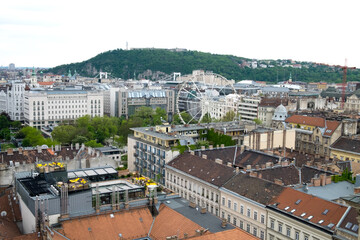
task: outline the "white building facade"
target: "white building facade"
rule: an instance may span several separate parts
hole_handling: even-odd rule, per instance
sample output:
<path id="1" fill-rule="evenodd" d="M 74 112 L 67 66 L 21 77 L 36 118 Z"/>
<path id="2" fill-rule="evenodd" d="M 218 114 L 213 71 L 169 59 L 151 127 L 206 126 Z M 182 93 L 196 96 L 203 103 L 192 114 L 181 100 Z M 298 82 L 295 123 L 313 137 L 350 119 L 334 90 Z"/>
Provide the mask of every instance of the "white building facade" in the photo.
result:
<path id="1" fill-rule="evenodd" d="M 7 91 L 7 105 L 6 110 L 12 121 L 24 121 L 24 99 L 25 87 L 25 83 L 21 81 L 14 80 L 13 82 L 12 80 L 10 86 L 8 86 Z"/>
<path id="2" fill-rule="evenodd" d="M 45 126 L 57 124 L 63 121 L 71 121 L 83 116 L 88 115 L 92 117 L 98 116 L 102 117 L 104 113 L 103 93 L 99 91 L 69 90 L 55 90 L 53 91 L 28 91 L 25 95 L 25 124 L 34 127 L 40 128 Z"/>

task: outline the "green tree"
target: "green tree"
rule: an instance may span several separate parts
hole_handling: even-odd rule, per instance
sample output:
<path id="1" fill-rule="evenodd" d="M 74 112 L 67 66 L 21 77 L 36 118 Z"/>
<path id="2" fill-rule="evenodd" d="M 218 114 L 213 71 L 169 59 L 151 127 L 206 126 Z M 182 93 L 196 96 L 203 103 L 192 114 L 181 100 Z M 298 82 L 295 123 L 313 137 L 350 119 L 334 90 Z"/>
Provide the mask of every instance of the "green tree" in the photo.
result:
<path id="1" fill-rule="evenodd" d="M 260 125 L 262 124 L 262 121 L 260 119 L 256 118 L 253 120 L 255 123 L 255 124 Z"/>
<path id="2" fill-rule="evenodd" d="M 81 144 L 87 142 L 88 140 L 86 137 L 80 135 L 76 136 L 73 140 L 72 138 L 72 143 L 74 144 L 78 143 Z"/>
<path id="3" fill-rule="evenodd" d="M 97 143 L 96 140 L 91 140 L 87 142 L 86 141 L 85 146 L 86 146 L 94 148 L 98 147 L 102 147 L 104 146 L 100 143 Z"/>
<path id="4" fill-rule="evenodd" d="M 181 116 L 185 122 L 191 124 L 196 123 L 196 120 L 192 119 L 192 117 L 189 113 L 185 112 L 180 112 Z M 174 116 L 173 123 L 173 124 L 177 125 L 178 124 L 183 124 L 183 123 L 180 118 L 178 113 Z"/>
<path id="5" fill-rule="evenodd" d="M 221 120 L 223 122 L 233 121 L 236 116 L 235 112 L 233 111 L 228 111 L 225 115 Z"/>
<path id="6" fill-rule="evenodd" d="M 23 139 L 22 146 L 26 147 L 31 146 L 45 145 L 44 144 L 49 146 L 58 144 L 56 143 L 58 142 L 50 140 L 49 138 L 47 139 L 44 138 L 41 133 L 38 129 L 34 128 L 27 126 L 29 127 L 24 127 L 24 128 L 20 130 L 21 134 L 22 134 L 26 137 Z"/>
<path id="7" fill-rule="evenodd" d="M 54 140 L 55 140 L 63 144 L 70 144 L 77 134 L 77 132 L 75 126 L 71 125 L 61 125 L 56 127 L 55 127 L 51 134 Z"/>
<path id="8" fill-rule="evenodd" d="M 208 123 L 212 122 L 212 119 L 209 113 L 206 113 L 201 120 L 201 123 Z"/>

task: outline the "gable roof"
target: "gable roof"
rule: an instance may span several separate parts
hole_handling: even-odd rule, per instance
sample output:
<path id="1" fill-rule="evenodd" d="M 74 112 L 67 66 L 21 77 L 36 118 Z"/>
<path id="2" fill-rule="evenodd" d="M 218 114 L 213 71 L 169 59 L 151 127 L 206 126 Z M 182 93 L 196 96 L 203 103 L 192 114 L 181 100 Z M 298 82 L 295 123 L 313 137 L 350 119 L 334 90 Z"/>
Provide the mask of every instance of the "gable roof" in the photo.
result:
<path id="1" fill-rule="evenodd" d="M 225 184 L 224 184 L 223 188 L 231 191 L 245 197 L 262 204 L 266 205 L 273 201 L 275 197 L 276 197 L 283 191 L 284 187 L 265 180 L 254 177 L 241 173 L 235 176 Z"/>
<path id="2" fill-rule="evenodd" d="M 323 135 L 327 136 L 331 136 L 339 126 L 342 123 L 338 121 L 332 121 L 326 120 L 326 129 L 323 134 Z"/>
<path id="3" fill-rule="evenodd" d="M 347 137 L 341 137 L 331 145 L 331 149 L 332 148 L 336 150 L 346 151 L 356 153 L 354 154 L 359 153 L 360 155 L 360 140 L 356 139 L 352 139 Z"/>
<path id="4" fill-rule="evenodd" d="M 190 154 L 189 152 L 185 152 L 175 158 L 166 165 L 172 167 L 185 173 L 219 187 L 229 180 L 231 177 L 235 175 L 235 170 L 231 167 L 217 163 L 212 160 L 207 159 L 194 155 Z"/>
<path id="5" fill-rule="evenodd" d="M 327 230 L 334 231 L 337 224 L 341 219 L 347 209 L 345 206 L 329 201 L 295 190 L 291 188 L 285 188 L 283 192 L 275 199 L 270 207 L 274 208 L 287 215 L 295 216 L 299 219 L 306 222 L 310 222 Z M 296 211 L 291 212 L 294 208 Z"/>
<path id="6" fill-rule="evenodd" d="M 284 121 L 287 123 L 303 124 L 311 126 L 320 127 L 322 128 L 325 127 L 325 119 L 323 118 L 318 117 L 314 117 L 299 115 L 293 115 L 289 117 Z"/>
<path id="7" fill-rule="evenodd" d="M 255 171 L 258 173 L 258 177 L 260 178 L 259 174 L 261 174 L 261 178 L 269 181 L 274 182 L 276 178 L 277 179 L 281 180 L 285 186 L 291 185 L 295 185 L 300 183 L 299 176 L 299 171 L 294 165 L 290 165 L 288 166 L 280 167 L 275 167 L 258 170 Z"/>
<path id="8" fill-rule="evenodd" d="M 280 157 L 274 155 L 270 155 L 263 152 L 252 150 L 246 150 L 236 158 L 235 162 L 235 166 L 241 167 L 242 168 L 246 168 L 247 166 L 248 165 L 252 165 L 250 166 L 255 167 L 256 165 L 260 165 L 265 164 L 268 162 L 272 162 L 274 164 L 278 163 L 280 159 Z"/>
<path id="9" fill-rule="evenodd" d="M 359 224 L 357 220 L 358 215 L 356 209 L 351 207 L 352 208 L 348 211 L 347 212 L 345 217 L 341 222 L 339 225 L 339 228 L 341 228 L 351 232 L 357 235 L 358 234 Z"/>

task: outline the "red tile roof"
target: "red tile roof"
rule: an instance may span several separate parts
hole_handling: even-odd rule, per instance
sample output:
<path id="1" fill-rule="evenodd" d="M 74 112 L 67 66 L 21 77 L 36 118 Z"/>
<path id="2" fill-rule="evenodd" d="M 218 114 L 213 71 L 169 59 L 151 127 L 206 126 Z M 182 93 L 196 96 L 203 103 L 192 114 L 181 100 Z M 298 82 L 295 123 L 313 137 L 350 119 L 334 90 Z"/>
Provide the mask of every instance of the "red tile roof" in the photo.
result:
<path id="1" fill-rule="evenodd" d="M 47 86 L 52 85 L 56 82 L 38 82 L 38 84 L 42 86 Z"/>
<path id="2" fill-rule="evenodd" d="M 326 127 L 327 127 L 323 135 L 327 136 L 331 136 L 339 126 L 342 123 L 338 121 L 326 121 Z"/>
<path id="3" fill-rule="evenodd" d="M 314 117 L 298 115 L 294 115 L 290 117 L 289 117 L 284 121 L 288 123 L 303 124 L 311 126 L 320 127 L 322 128 L 325 127 L 325 119 L 323 118 L 318 117 Z"/>
<path id="4" fill-rule="evenodd" d="M 336 225 L 341 219 L 345 213 L 347 209 L 345 206 L 329 201 L 295 190 L 291 188 L 285 188 L 283 192 L 273 201 L 273 204 L 276 204 L 276 208 L 287 214 L 295 216 L 307 222 L 311 222 L 311 223 L 325 227 L 329 226 L 327 229 L 334 230 Z M 290 212 L 294 209 L 296 210 L 292 213 Z M 328 225 L 332 223 L 334 225 Z"/>

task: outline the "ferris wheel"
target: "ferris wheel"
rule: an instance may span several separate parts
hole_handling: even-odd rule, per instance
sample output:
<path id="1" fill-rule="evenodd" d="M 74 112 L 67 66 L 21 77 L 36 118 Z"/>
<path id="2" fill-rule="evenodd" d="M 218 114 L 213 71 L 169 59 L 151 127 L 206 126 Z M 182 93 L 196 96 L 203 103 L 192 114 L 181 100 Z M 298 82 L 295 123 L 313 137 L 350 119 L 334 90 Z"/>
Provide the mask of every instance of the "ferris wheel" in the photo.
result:
<path id="1" fill-rule="evenodd" d="M 232 82 L 220 75 L 211 73 L 210 75 L 205 75 L 205 74 L 193 76 L 184 81 L 179 90 L 176 103 L 176 111 L 182 123 L 187 124 L 201 122 L 206 115 L 209 119 L 216 118 L 216 111 L 224 111 L 228 108 L 226 100 L 224 102 L 225 96 L 230 94 L 237 95 Z"/>

